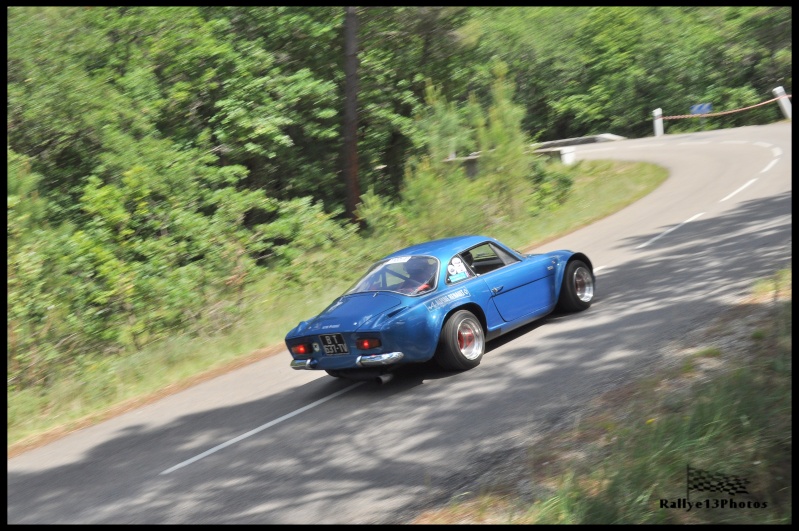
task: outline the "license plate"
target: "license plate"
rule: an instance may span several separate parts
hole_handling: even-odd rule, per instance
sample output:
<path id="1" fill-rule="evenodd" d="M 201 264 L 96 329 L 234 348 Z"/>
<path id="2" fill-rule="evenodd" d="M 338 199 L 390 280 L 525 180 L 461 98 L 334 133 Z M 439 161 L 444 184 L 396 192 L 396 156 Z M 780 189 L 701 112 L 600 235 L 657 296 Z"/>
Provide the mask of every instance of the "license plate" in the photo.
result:
<path id="1" fill-rule="evenodd" d="M 347 346 L 341 334 L 322 334 L 320 337 L 324 350 L 325 354 L 330 355 L 344 354 L 349 352 Z"/>

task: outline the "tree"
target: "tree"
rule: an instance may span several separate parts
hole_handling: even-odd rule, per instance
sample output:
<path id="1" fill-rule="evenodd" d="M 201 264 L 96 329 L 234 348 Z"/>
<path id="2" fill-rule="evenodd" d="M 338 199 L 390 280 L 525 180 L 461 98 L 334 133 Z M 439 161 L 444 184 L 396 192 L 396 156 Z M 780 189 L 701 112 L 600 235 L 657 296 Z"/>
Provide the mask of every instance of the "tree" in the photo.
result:
<path id="1" fill-rule="evenodd" d="M 343 172 L 347 189 L 346 212 L 349 217 L 357 222 L 356 210 L 357 204 L 360 200 L 360 191 L 358 179 L 357 140 L 357 100 L 358 88 L 357 65 L 357 15 L 354 7 L 346 7 L 345 28 L 345 95 L 344 118 L 344 158 Z"/>

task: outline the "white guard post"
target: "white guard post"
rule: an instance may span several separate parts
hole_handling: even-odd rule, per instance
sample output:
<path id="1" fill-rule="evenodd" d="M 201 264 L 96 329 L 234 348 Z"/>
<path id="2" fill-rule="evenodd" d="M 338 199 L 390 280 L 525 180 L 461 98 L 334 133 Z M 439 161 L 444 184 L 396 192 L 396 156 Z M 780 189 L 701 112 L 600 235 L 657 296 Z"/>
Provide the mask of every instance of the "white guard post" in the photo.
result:
<path id="1" fill-rule="evenodd" d="M 656 137 L 662 136 L 664 133 L 663 127 L 662 112 L 662 108 L 658 108 L 653 111 L 654 121 L 654 132 Z"/>
<path id="2" fill-rule="evenodd" d="M 779 86 L 772 91 L 775 96 L 780 99 L 777 100 L 786 119 L 792 120 L 792 109 L 789 97 L 787 97 L 783 87 Z"/>
<path id="3" fill-rule="evenodd" d="M 570 165 L 574 163 L 576 154 L 575 153 L 575 147 L 571 146 L 565 146 L 567 147 L 560 148 L 561 158 L 562 163 L 566 165 Z"/>

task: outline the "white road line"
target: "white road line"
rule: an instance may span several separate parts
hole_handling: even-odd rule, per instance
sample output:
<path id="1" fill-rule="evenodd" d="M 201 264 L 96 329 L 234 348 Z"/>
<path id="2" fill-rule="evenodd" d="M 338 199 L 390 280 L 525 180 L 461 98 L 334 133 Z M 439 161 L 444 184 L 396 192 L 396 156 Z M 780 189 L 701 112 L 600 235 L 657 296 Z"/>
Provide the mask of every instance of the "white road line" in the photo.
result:
<path id="1" fill-rule="evenodd" d="M 727 140 L 720 142 L 723 144 L 744 144 L 748 143 L 748 141 L 742 140 Z"/>
<path id="2" fill-rule="evenodd" d="M 601 266 L 599 267 L 595 267 L 593 270 L 593 271 L 595 274 L 602 269 L 606 267 L 607 266 Z"/>
<path id="3" fill-rule="evenodd" d="M 770 148 L 772 145 L 772 144 L 764 142 L 754 142 L 754 145 L 756 145 L 760 147 Z"/>
<path id="4" fill-rule="evenodd" d="M 741 187 L 719 201 L 720 202 L 726 201 L 728 199 L 732 197 L 749 186 L 757 180 L 757 178 L 754 178 L 749 181 L 742 186 Z"/>
<path id="5" fill-rule="evenodd" d="M 776 148 L 772 148 L 772 153 L 775 158 L 777 158 L 781 156 L 782 154 L 782 150 L 778 147 L 774 147 Z"/>
<path id="6" fill-rule="evenodd" d="M 650 244 L 671 232 L 684 225 L 700 217 L 703 213 L 699 213 L 678 225 L 667 230 L 659 235 L 639 246 L 635 247 L 635 249 L 640 249 Z"/>
<path id="7" fill-rule="evenodd" d="M 780 159 L 774 159 L 759 173 L 765 173 L 771 169 L 779 160 Z"/>
<path id="8" fill-rule="evenodd" d="M 283 421 L 291 418 L 297 415 L 321 404 L 349 391 L 361 385 L 366 382 L 361 381 L 352 385 L 285 415 L 215 447 L 200 454 L 192 458 L 182 462 L 160 473 L 160 475 L 164 475 L 186 466 L 240 441 L 258 433 Z"/>

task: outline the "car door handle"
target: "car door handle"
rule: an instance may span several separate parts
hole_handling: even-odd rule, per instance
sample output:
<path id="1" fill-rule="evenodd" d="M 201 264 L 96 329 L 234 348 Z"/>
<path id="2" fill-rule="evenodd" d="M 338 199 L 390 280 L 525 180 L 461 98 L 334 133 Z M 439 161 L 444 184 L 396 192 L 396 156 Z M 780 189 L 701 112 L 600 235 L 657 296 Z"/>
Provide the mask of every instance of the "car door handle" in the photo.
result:
<path id="1" fill-rule="evenodd" d="M 501 291 L 504 287 L 505 286 L 496 286 L 498 287 L 491 288 L 492 293 L 495 295 Z"/>

